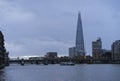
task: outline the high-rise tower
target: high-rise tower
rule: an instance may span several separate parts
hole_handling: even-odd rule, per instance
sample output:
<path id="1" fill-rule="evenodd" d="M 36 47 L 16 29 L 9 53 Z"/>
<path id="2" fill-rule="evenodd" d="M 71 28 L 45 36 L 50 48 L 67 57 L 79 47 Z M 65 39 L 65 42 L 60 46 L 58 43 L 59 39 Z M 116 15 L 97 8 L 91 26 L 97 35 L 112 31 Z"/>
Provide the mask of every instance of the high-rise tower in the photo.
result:
<path id="1" fill-rule="evenodd" d="M 69 55 L 70 57 L 74 57 L 85 56 L 84 42 L 83 32 L 82 25 L 81 15 L 82 14 L 78 13 L 78 17 L 77 26 L 76 39 L 75 47 L 73 47 L 69 48 Z"/>
<path id="2" fill-rule="evenodd" d="M 101 38 L 96 39 L 98 40 L 92 42 L 92 53 L 93 59 L 100 59 L 102 52 L 102 43 Z"/>
<path id="3" fill-rule="evenodd" d="M 85 55 L 84 42 L 83 32 L 82 25 L 81 14 L 79 12 L 78 17 L 77 27 L 76 40 L 76 52 L 77 56 L 84 56 Z"/>

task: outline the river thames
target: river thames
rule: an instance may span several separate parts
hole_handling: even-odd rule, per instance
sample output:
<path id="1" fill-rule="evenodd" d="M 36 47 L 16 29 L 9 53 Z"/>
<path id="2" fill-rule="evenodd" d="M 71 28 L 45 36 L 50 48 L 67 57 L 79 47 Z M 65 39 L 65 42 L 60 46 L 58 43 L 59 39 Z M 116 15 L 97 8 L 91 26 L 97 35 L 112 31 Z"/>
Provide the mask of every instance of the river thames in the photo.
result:
<path id="1" fill-rule="evenodd" d="M 23 66 L 15 64 L 14 64 L 10 65 L 11 66 L 5 68 L 5 69 L 0 70 L 0 79 L 1 79 L 0 81 L 120 81 L 120 65 L 118 64 L 81 64 L 73 66 L 60 66 L 59 64 L 51 65 L 31 65 L 27 64 Z"/>

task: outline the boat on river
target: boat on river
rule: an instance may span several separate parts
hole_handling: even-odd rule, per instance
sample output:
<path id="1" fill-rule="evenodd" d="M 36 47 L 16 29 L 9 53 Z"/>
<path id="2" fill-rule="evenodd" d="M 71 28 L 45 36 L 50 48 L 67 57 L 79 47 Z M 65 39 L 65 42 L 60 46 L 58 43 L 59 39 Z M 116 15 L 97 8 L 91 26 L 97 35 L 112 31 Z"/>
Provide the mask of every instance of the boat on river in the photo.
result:
<path id="1" fill-rule="evenodd" d="M 61 62 L 60 65 L 72 66 L 74 66 L 76 64 L 72 62 Z"/>

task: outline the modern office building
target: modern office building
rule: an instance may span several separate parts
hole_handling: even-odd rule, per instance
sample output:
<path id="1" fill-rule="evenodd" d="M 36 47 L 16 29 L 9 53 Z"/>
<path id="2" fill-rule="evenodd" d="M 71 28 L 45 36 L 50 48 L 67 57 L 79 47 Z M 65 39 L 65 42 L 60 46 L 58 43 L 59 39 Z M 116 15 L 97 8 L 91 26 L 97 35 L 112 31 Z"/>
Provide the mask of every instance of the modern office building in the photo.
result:
<path id="1" fill-rule="evenodd" d="M 74 57 L 78 57 L 85 56 L 84 42 L 83 32 L 82 25 L 81 15 L 79 12 L 78 17 L 77 26 L 76 39 L 75 47 L 73 47 L 69 48 L 69 57 L 72 57 L 70 58 Z"/>
<path id="2" fill-rule="evenodd" d="M 47 58 L 57 58 L 57 52 L 46 52 L 48 53 L 44 56 Z"/>
<path id="3" fill-rule="evenodd" d="M 100 57 L 101 60 L 111 61 L 112 59 L 112 54 L 111 50 L 102 49 L 102 53 Z"/>
<path id="4" fill-rule="evenodd" d="M 100 57 L 102 53 L 102 43 L 101 38 L 96 39 L 98 40 L 92 42 L 92 53 L 93 59 L 100 59 Z"/>
<path id="5" fill-rule="evenodd" d="M 116 40 L 115 43 L 114 41 L 111 47 L 112 51 L 112 60 L 117 60 L 115 61 L 120 60 L 120 40 Z"/>
<path id="6" fill-rule="evenodd" d="M 73 57 L 77 56 L 75 55 L 76 53 L 75 54 L 76 47 L 72 47 L 70 48 L 69 49 L 69 57 L 73 58 Z"/>

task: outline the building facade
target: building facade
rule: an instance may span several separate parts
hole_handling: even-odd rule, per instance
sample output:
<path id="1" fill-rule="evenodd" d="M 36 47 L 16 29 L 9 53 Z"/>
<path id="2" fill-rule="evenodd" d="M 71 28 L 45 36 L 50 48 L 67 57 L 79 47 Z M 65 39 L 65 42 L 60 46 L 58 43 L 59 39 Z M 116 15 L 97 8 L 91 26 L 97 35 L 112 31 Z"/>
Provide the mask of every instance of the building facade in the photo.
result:
<path id="1" fill-rule="evenodd" d="M 83 32 L 82 25 L 81 14 L 79 12 L 78 17 L 77 27 L 76 40 L 76 55 L 79 56 L 85 56 L 84 42 Z"/>
<path id="2" fill-rule="evenodd" d="M 5 67 L 5 66 L 9 64 L 9 60 L 8 55 L 10 53 L 6 52 L 6 50 L 4 42 L 4 36 L 0 30 L 0 69 Z"/>
<path id="3" fill-rule="evenodd" d="M 100 59 L 102 52 L 102 43 L 101 38 L 96 39 L 98 40 L 92 42 L 92 53 L 93 59 Z"/>
<path id="4" fill-rule="evenodd" d="M 44 56 L 47 58 L 57 58 L 57 52 L 46 52 L 48 53 Z"/>
<path id="5" fill-rule="evenodd" d="M 112 60 L 117 60 L 115 61 L 120 60 L 120 40 L 118 40 L 114 42 L 113 43 L 111 47 L 112 51 Z"/>
<path id="6" fill-rule="evenodd" d="M 110 61 L 112 60 L 112 54 L 111 50 L 102 49 L 102 53 L 100 57 L 101 60 L 105 60 Z"/>
<path id="7" fill-rule="evenodd" d="M 83 56 L 81 57 L 85 56 L 84 42 L 83 32 L 82 25 L 81 15 L 79 12 L 78 17 L 77 26 L 76 39 L 75 47 L 73 47 L 69 48 L 69 57 L 73 58 L 74 57 L 79 57 Z"/>
<path id="8" fill-rule="evenodd" d="M 77 53 L 75 53 L 76 47 L 72 47 L 70 48 L 69 49 L 69 57 L 72 58 L 76 56 L 75 54 Z"/>

